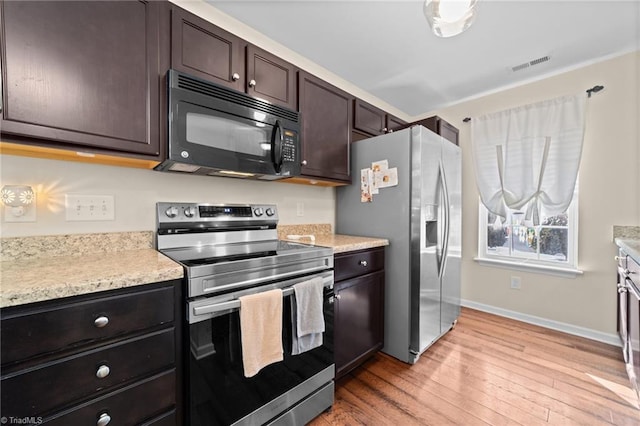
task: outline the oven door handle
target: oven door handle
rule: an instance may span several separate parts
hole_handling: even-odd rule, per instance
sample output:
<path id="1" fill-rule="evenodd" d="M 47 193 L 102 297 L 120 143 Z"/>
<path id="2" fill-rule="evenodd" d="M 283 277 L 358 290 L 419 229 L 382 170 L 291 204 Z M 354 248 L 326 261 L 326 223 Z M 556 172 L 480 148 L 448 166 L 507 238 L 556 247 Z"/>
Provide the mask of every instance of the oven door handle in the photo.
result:
<path id="1" fill-rule="evenodd" d="M 235 310 L 240 308 L 240 299 L 235 299 L 233 300 L 224 302 L 214 303 L 207 305 L 193 307 L 191 308 L 193 316 L 198 316 L 214 314 L 220 312 L 226 312 Z M 282 288 L 282 293 L 283 297 L 286 297 L 292 295 L 294 291 L 293 287 Z M 333 286 L 333 280 L 329 280 L 331 282 L 325 283 L 324 287 L 331 289 Z"/>

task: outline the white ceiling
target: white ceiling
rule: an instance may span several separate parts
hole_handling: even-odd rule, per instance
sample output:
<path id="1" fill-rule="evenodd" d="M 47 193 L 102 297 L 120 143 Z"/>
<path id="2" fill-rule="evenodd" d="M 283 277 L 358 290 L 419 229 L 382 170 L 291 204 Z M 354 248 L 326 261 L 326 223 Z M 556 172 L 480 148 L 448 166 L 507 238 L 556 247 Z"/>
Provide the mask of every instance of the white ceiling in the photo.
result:
<path id="1" fill-rule="evenodd" d="M 640 49 L 640 1 L 574 1 L 478 0 L 476 21 L 468 31 L 455 37 L 443 39 L 433 36 L 422 12 L 423 0 L 350 1 L 274 0 L 205 0 L 218 9 L 244 23 L 279 43 L 314 62 L 412 117 L 418 116 L 481 94 L 533 80 L 577 66 L 615 55 Z M 547 55 L 552 58 L 548 61 L 514 73 L 510 68 Z"/>

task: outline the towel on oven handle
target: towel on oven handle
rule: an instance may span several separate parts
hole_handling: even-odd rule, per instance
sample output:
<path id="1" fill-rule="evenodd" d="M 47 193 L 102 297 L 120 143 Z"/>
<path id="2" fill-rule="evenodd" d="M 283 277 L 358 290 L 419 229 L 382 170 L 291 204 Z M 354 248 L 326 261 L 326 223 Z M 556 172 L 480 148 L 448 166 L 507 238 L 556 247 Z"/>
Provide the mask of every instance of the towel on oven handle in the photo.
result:
<path id="1" fill-rule="evenodd" d="M 281 289 L 275 289 L 254 294 L 239 297 L 240 303 L 240 321 L 242 354 L 245 378 L 255 376 L 264 366 L 283 360 L 282 327 L 283 297 Z"/>
<path id="2" fill-rule="evenodd" d="M 323 342 L 323 333 L 325 329 L 323 310 L 323 292 L 324 284 L 322 278 L 315 278 L 310 280 L 299 283 L 293 286 L 294 291 L 291 298 L 292 336 L 292 355 L 297 355 L 315 348 L 321 346 Z"/>

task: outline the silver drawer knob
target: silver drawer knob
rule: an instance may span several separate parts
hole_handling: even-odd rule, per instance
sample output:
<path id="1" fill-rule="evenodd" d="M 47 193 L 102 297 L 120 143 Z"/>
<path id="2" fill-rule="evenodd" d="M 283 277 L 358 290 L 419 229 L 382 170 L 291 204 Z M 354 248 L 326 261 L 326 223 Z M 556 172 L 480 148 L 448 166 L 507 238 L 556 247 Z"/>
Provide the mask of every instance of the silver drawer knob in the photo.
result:
<path id="1" fill-rule="evenodd" d="M 252 88 L 256 86 L 256 81 L 253 79 L 251 79 L 249 83 L 249 87 L 253 87 Z"/>
<path id="2" fill-rule="evenodd" d="M 97 426 L 105 426 L 109 424 L 111 420 L 111 417 L 105 412 L 100 415 L 97 422 Z"/>
<path id="3" fill-rule="evenodd" d="M 301 165 L 305 166 L 309 163 L 305 160 L 303 160 L 301 163 Z"/>
<path id="4" fill-rule="evenodd" d="M 101 379 L 106 377 L 108 376 L 110 372 L 110 368 L 106 365 L 102 365 L 97 369 L 96 373 L 96 377 Z"/>
<path id="5" fill-rule="evenodd" d="M 360 262 L 359 260 L 359 265 L 364 266 L 362 267 L 366 267 L 368 266 L 368 262 L 365 260 L 361 260 Z"/>
<path id="6" fill-rule="evenodd" d="M 233 73 L 232 78 L 233 81 L 236 81 L 240 79 L 240 75 L 237 73 Z"/>
<path id="7" fill-rule="evenodd" d="M 106 326 L 109 322 L 109 321 L 108 317 L 104 316 L 100 316 L 94 320 L 94 325 L 98 328 L 102 328 Z"/>

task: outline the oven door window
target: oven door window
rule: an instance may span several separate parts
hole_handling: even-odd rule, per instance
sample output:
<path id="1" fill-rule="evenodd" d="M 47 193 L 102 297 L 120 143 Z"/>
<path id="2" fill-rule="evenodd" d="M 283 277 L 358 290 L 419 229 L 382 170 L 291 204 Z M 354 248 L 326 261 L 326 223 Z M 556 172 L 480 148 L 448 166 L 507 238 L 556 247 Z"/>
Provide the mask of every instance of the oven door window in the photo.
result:
<path id="1" fill-rule="evenodd" d="M 326 295 L 324 304 L 325 328 L 322 346 L 299 355 L 291 356 L 291 312 L 290 297 L 285 298 L 283 306 L 283 338 L 284 360 L 265 367 L 256 375 L 250 378 L 245 378 L 243 369 L 239 314 L 237 310 L 222 316 L 189 325 L 190 348 L 188 365 L 189 371 L 188 379 L 190 415 L 189 424 L 193 426 L 200 425 L 230 425 L 240 420 L 324 370 L 333 365 L 333 307 L 330 296 Z"/>

